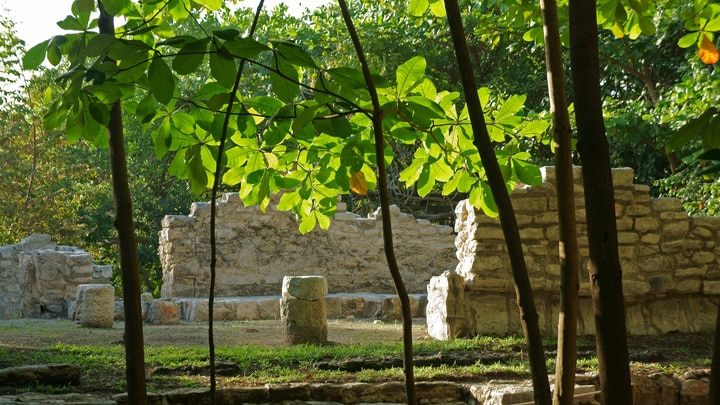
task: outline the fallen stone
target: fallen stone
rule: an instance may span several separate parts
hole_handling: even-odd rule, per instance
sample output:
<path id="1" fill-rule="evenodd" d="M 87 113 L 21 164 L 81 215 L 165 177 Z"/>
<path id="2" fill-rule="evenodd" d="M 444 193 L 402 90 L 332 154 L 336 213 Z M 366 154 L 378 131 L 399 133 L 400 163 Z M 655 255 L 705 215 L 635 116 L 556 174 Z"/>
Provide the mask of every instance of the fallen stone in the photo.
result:
<path id="1" fill-rule="evenodd" d="M 52 364 L 32 365 L 0 369 L 0 386 L 15 387 L 22 387 L 35 384 L 57 386 L 78 385 L 80 381 L 80 365 L 50 363 Z"/>
<path id="2" fill-rule="evenodd" d="M 77 299 L 75 319 L 81 326 L 89 327 L 112 328 L 115 315 L 115 303 L 114 296 L 115 292 L 113 286 L 108 284 L 80 284 L 77 289 Z"/>
<path id="3" fill-rule="evenodd" d="M 0 404 L 16 404 L 20 403 L 25 404 L 46 405 L 116 405 L 115 401 L 111 399 L 97 398 L 89 394 L 70 394 L 52 395 L 28 392 L 16 395 L 4 396 L 0 396 Z"/>

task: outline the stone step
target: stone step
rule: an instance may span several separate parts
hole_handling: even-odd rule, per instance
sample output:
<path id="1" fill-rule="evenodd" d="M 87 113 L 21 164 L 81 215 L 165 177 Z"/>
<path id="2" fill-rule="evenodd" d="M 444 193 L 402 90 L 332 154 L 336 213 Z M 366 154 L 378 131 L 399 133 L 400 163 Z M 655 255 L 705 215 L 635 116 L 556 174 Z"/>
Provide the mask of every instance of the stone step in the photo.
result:
<path id="1" fill-rule="evenodd" d="M 329 294 L 325 297 L 327 318 L 346 318 L 351 316 L 357 318 L 380 319 L 386 321 L 396 321 L 400 319 L 400 302 L 395 294 L 356 293 L 342 293 L 338 294 Z M 245 320 L 280 319 L 280 303 L 281 295 L 275 296 L 216 297 L 214 301 L 213 316 L 215 320 Z M 179 305 L 179 319 L 187 321 L 208 321 L 208 298 L 175 298 L 171 300 Z M 427 300 L 427 294 L 410 294 L 411 313 L 413 317 L 424 317 Z"/>

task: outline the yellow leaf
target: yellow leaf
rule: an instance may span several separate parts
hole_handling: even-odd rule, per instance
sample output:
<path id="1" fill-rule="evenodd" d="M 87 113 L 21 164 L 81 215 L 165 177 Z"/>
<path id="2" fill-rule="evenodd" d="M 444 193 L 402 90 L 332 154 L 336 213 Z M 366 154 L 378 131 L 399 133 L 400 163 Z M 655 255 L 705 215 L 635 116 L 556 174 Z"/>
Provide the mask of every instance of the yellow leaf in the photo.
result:
<path id="1" fill-rule="evenodd" d="M 367 195 L 368 191 L 368 185 L 365 179 L 365 177 L 362 171 L 358 171 L 353 173 L 350 179 L 350 187 L 353 192 L 360 195 Z"/>
<path id="2" fill-rule="evenodd" d="M 720 58 L 720 55 L 716 47 L 708 38 L 704 33 L 702 36 L 699 52 L 700 59 L 706 64 L 713 64 L 717 63 Z"/>

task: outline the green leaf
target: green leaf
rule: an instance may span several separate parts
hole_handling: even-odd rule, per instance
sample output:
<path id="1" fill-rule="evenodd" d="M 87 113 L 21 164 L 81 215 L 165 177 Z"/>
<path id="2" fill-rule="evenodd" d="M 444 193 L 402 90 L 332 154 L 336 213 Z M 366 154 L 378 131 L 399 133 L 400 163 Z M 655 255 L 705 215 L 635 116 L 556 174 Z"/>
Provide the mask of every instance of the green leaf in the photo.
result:
<path id="1" fill-rule="evenodd" d="M 533 186 L 539 186 L 542 182 L 542 177 L 541 172 L 539 167 L 530 163 L 518 159 L 512 158 L 513 168 L 519 180 L 526 184 Z"/>
<path id="2" fill-rule="evenodd" d="M 705 26 L 704 29 L 705 32 L 715 32 L 720 31 L 720 15 L 719 15 L 709 21 L 708 22 Z"/>
<path id="3" fill-rule="evenodd" d="M 270 48 L 262 44 L 251 38 L 236 38 L 230 41 L 227 41 L 223 44 L 228 52 L 234 56 L 247 59 L 251 59 L 256 57 L 262 52 L 271 50 Z"/>
<path id="4" fill-rule="evenodd" d="M 306 50 L 294 43 L 287 41 L 274 41 L 273 45 L 278 54 L 284 58 L 293 65 L 303 67 L 315 69 L 319 69 L 312 57 Z"/>
<path id="5" fill-rule="evenodd" d="M 208 179 L 206 171 L 203 164 L 199 148 L 192 148 L 193 152 L 187 166 L 187 173 L 190 184 L 191 193 L 198 195 L 202 193 L 206 190 Z"/>
<path id="6" fill-rule="evenodd" d="M 235 39 L 239 37 L 240 33 L 238 30 L 234 29 L 225 29 L 221 30 L 217 30 L 213 31 L 213 35 L 216 37 L 226 41 L 230 41 Z"/>
<path id="7" fill-rule="evenodd" d="M 504 121 L 518 113 L 522 108 L 524 104 L 526 99 L 526 95 L 513 95 L 503 103 L 500 109 L 494 115 L 495 122 L 500 123 L 504 123 Z"/>
<path id="8" fill-rule="evenodd" d="M 429 0 L 410 0 L 409 11 L 410 15 L 417 17 L 421 16 L 427 9 L 429 5 Z"/>
<path id="9" fill-rule="evenodd" d="M 172 65 L 174 71 L 180 75 L 186 75 L 196 72 L 204 59 L 207 48 L 210 38 L 205 38 L 200 40 L 189 42 L 183 46 L 173 60 Z"/>
<path id="10" fill-rule="evenodd" d="M 108 14 L 114 16 L 118 16 L 123 9 L 131 1 L 127 0 L 103 0 L 103 5 Z"/>
<path id="11" fill-rule="evenodd" d="M 335 81 L 340 85 L 348 89 L 361 89 L 366 88 L 366 83 L 362 71 L 355 69 L 342 67 L 340 68 L 331 68 L 326 71 L 334 81 Z"/>
<path id="12" fill-rule="evenodd" d="M 408 93 L 421 82 L 424 77 L 426 66 L 426 60 L 420 56 L 415 56 L 398 67 L 396 74 L 397 88 L 398 96 L 402 97 Z"/>
<path id="13" fill-rule="evenodd" d="M 28 70 L 33 70 L 40 66 L 44 60 L 48 47 L 50 40 L 46 40 L 37 44 L 28 50 L 23 57 L 23 69 Z"/>
<path id="14" fill-rule="evenodd" d="M 171 128 L 170 119 L 166 117 L 155 130 L 151 134 L 154 142 L 155 148 L 155 156 L 159 159 L 165 156 L 169 150 L 172 141 L 171 132 Z"/>
<path id="15" fill-rule="evenodd" d="M 217 11 L 221 9 L 223 4 L 223 0 L 192 0 L 196 3 L 212 11 Z"/>
<path id="16" fill-rule="evenodd" d="M 210 54 L 210 67 L 212 76 L 216 79 L 219 84 L 229 89 L 232 89 L 234 85 L 237 72 L 237 67 L 233 58 L 221 53 L 216 52 Z"/>
<path id="17" fill-rule="evenodd" d="M 698 117 L 690 120 L 673 134 L 665 145 L 666 152 L 671 152 L 686 144 L 691 140 L 700 134 L 703 129 L 710 121 L 710 120 L 718 111 L 712 107 L 706 110 Z"/>
<path id="18" fill-rule="evenodd" d="M 701 34 L 700 32 L 692 32 L 682 36 L 678 41 L 678 46 L 681 48 L 687 48 L 697 43 L 699 38 Z"/>
<path id="19" fill-rule="evenodd" d="M 63 20 L 56 23 L 61 28 L 65 30 L 74 31 L 84 31 L 86 28 L 76 17 L 69 15 Z"/>
<path id="20" fill-rule="evenodd" d="M 273 59 L 273 65 L 276 65 L 278 70 L 281 74 L 274 71 L 270 72 L 270 80 L 273 90 L 279 99 L 287 103 L 293 103 L 297 98 L 300 91 L 299 83 L 301 78 L 301 73 L 300 69 L 294 66 L 282 58 L 277 58 L 276 55 Z"/>
<path id="21" fill-rule="evenodd" d="M 348 143 L 342 148 L 340 160 L 343 167 L 348 167 L 350 170 L 350 172 L 355 172 L 360 171 L 364 164 L 364 156 L 362 147 L 356 143 Z"/>
<path id="22" fill-rule="evenodd" d="M 305 234 L 311 231 L 315 228 L 317 221 L 316 217 L 312 212 L 311 214 L 304 217 L 303 217 L 299 226 L 299 230 L 301 234 Z"/>
<path id="23" fill-rule="evenodd" d="M 148 83 L 151 93 L 161 104 L 166 105 L 170 102 L 174 93 L 175 85 L 174 77 L 170 68 L 164 60 L 159 57 L 155 57 L 150 64 L 148 71 Z"/>
<path id="24" fill-rule="evenodd" d="M 108 126 L 110 119 L 110 113 L 105 105 L 95 100 L 91 100 L 89 107 L 88 106 L 90 115 L 95 121 L 104 126 Z"/>

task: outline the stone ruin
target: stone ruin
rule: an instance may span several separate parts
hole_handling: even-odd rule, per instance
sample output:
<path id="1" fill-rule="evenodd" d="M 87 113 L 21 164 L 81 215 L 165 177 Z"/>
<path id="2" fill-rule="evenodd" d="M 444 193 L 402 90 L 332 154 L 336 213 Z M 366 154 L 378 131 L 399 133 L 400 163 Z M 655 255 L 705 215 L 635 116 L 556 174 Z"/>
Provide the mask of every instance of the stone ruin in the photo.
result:
<path id="1" fill-rule="evenodd" d="M 218 252 L 217 285 L 214 314 L 218 320 L 279 318 L 280 292 L 284 276 L 323 276 L 327 281 L 326 313 L 328 317 L 350 316 L 368 318 L 382 314 L 385 320 L 398 320 L 399 306 L 383 253 L 381 217 L 379 211 L 364 218 L 346 211 L 341 202 L 330 228 L 300 235 L 294 214 L 278 211 L 272 203 L 263 214 L 258 207 L 245 207 L 236 194 L 229 193 L 218 204 Z M 636 335 L 661 334 L 672 332 L 712 332 L 720 298 L 720 217 L 690 217 L 682 211 L 680 200 L 667 198 L 650 199 L 648 186 L 634 185 L 632 169 L 613 169 L 613 175 L 627 317 L 628 333 Z M 430 335 L 438 339 L 479 334 L 502 335 L 521 332 L 508 256 L 498 220 L 483 215 L 464 201 L 457 206 L 456 236 L 450 227 L 435 225 L 403 213 L 396 207 L 391 208 L 396 254 L 411 300 L 413 316 L 426 316 Z M 54 244 L 47 235 L 32 235 L 16 245 L 0 247 L 0 318 L 72 315 L 77 285 L 109 282 L 111 266 L 95 266 L 86 251 Z M 178 319 L 204 321 L 208 318 L 209 246 L 209 203 L 194 203 L 189 216 L 166 216 L 162 222 L 159 253 L 163 267 L 162 299 L 144 298 L 143 306 L 152 323 L 176 323 Z M 557 329 L 560 277 L 559 270 L 557 209 L 554 168 L 542 168 L 543 182 L 540 186 L 517 188 L 512 195 L 543 334 L 554 335 Z M 594 324 L 586 269 L 588 252 L 581 170 L 574 170 L 581 269 L 579 334 L 594 334 Z"/>
<path id="2" fill-rule="evenodd" d="M 218 204 L 216 233 L 218 257 L 215 296 L 222 297 L 279 295 L 283 276 L 319 275 L 326 277 L 330 293 L 371 293 L 394 294 L 395 289 L 390 277 L 383 248 L 381 216 L 379 210 L 365 218 L 346 211 L 343 203 L 338 204 L 336 214 L 328 230 L 316 229 L 305 235 L 300 234 L 295 216 L 292 212 L 278 211 L 275 204 L 270 204 L 264 213 L 256 206 L 245 207 L 236 193 L 227 193 Z M 194 203 L 188 216 L 166 216 L 162 222 L 159 250 L 163 271 L 162 298 L 207 297 L 209 292 L 210 268 L 209 226 L 210 218 L 210 203 Z M 431 277 L 455 268 L 457 261 L 452 227 L 434 225 L 425 220 L 417 220 L 393 206 L 391 212 L 397 260 L 409 293 L 425 293 Z"/>
<path id="3" fill-rule="evenodd" d="M 682 211 L 680 200 L 671 198 L 650 199 L 648 186 L 633 184 L 633 170 L 626 168 L 613 170 L 619 251 L 623 272 L 623 288 L 626 304 L 627 333 L 634 335 L 656 335 L 674 332 L 713 332 L 720 294 L 720 217 L 690 217 Z M 455 227 L 458 264 L 456 269 L 433 278 L 428 287 L 427 321 L 429 335 L 439 339 L 480 334 L 501 335 L 522 333 L 507 250 L 498 220 L 486 216 L 463 201 L 456 208 L 457 219 Z M 540 186 L 517 189 L 512 193 L 512 202 L 518 222 L 528 270 L 538 313 L 541 333 L 556 336 L 559 313 L 560 292 L 559 237 L 554 167 L 542 168 L 543 182 Z M 581 169 L 574 168 L 577 228 L 580 258 L 580 311 L 577 332 L 582 335 L 593 334 L 595 329 L 587 268 L 589 254 Z"/>
<path id="4" fill-rule="evenodd" d="M 89 253 L 76 247 L 60 246 L 51 240 L 50 235 L 37 234 L 24 238 L 19 244 L 0 246 L 0 319 L 10 319 L 22 317 L 66 317 L 73 312 L 77 289 L 80 284 L 109 284 L 112 274 L 111 265 L 95 265 Z"/>

